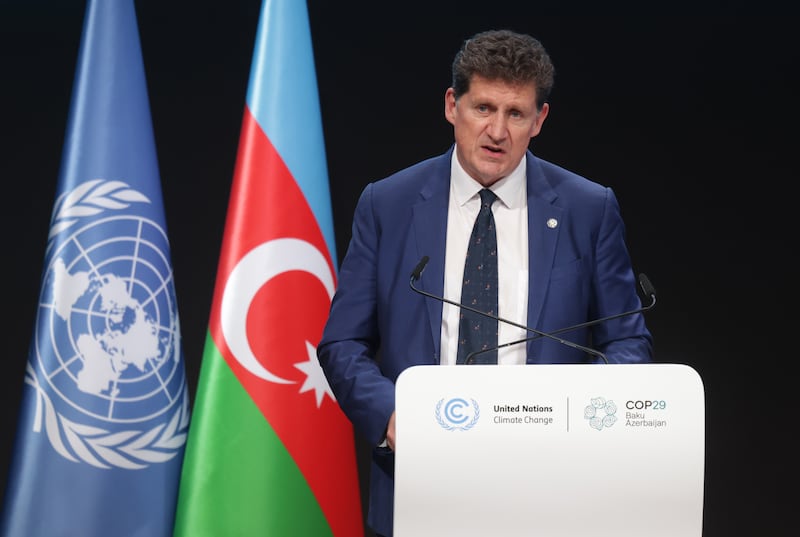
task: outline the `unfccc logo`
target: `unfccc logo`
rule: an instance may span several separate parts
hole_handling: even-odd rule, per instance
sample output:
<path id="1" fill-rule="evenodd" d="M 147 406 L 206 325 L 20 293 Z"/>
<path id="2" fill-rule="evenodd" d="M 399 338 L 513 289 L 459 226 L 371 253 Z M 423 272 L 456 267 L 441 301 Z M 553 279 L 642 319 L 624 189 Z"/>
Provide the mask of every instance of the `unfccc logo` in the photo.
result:
<path id="1" fill-rule="evenodd" d="M 606 401 L 604 397 L 591 398 L 590 405 L 587 405 L 584 410 L 584 418 L 588 420 L 590 426 L 598 430 L 610 427 L 617 421 L 616 415 L 617 407 L 613 401 Z"/>
<path id="2" fill-rule="evenodd" d="M 477 422 L 480 416 L 480 411 L 478 403 L 473 399 L 469 401 L 462 398 L 452 398 L 446 401 L 443 399 L 439 400 L 436 406 L 435 413 L 436 419 L 440 426 L 447 430 L 467 430 L 473 427 Z"/>

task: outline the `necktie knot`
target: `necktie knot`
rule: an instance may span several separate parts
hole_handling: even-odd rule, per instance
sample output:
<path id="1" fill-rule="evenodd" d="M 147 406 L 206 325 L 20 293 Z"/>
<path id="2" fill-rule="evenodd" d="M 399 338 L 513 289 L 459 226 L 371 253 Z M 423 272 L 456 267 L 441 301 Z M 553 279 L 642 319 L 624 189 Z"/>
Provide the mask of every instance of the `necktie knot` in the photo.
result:
<path id="1" fill-rule="evenodd" d="M 498 198 L 491 190 L 487 189 L 482 189 L 479 194 L 481 199 L 482 204 L 481 207 L 484 208 L 491 208 L 492 204 Z"/>

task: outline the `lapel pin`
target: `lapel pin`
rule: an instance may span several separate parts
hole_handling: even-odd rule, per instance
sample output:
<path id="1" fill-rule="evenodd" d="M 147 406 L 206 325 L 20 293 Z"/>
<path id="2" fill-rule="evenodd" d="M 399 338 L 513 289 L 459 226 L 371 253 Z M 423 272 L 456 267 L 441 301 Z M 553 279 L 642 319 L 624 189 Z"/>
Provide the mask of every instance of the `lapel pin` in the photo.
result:
<path id="1" fill-rule="evenodd" d="M 549 219 L 548 219 L 546 224 L 549 228 L 553 229 L 557 227 L 558 223 L 558 222 L 555 218 L 551 218 Z"/>

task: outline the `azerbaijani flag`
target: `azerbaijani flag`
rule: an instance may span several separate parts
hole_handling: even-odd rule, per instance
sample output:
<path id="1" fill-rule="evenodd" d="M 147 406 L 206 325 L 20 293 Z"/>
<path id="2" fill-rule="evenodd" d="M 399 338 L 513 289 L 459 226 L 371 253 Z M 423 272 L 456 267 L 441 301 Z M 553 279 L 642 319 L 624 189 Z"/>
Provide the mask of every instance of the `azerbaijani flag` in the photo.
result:
<path id="1" fill-rule="evenodd" d="M 189 537 L 232 535 L 278 535 L 358 537 L 364 534 L 352 426 L 338 406 L 315 356 L 336 283 L 335 248 L 324 145 L 308 14 L 304 0 L 265 0 L 262 5 L 213 301 L 180 486 L 175 535 Z"/>
<path id="2" fill-rule="evenodd" d="M 133 0 L 89 0 L 86 9 L 61 164 L 45 253 L 35 326 L 26 369 L 22 403 L 0 534 L 7 537 L 106 536 L 168 537 L 171 533 L 190 412 L 170 251 L 141 49 Z"/>

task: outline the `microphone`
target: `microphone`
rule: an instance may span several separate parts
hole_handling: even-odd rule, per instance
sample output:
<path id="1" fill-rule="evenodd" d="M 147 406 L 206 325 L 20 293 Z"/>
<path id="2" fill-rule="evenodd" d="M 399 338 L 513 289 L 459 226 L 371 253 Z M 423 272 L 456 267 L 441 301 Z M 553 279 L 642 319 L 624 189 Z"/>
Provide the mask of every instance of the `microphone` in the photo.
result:
<path id="1" fill-rule="evenodd" d="M 656 303 L 656 292 L 654 287 L 649 279 L 644 273 L 640 273 L 638 280 L 643 293 L 650 298 L 651 302 L 646 306 L 636 309 L 589 321 L 566 327 L 548 333 L 554 335 L 591 326 L 622 317 L 645 312 L 653 308 Z M 542 338 L 542 336 L 538 334 L 534 336 L 502 344 L 488 349 L 475 351 L 467 355 L 464 363 L 470 363 L 477 356 L 483 353 L 488 352 Z"/>
<path id="2" fill-rule="evenodd" d="M 605 355 L 599 351 L 577 344 L 571 341 L 560 338 L 553 334 L 540 331 L 512 321 L 478 310 L 464 304 L 447 299 L 427 292 L 417 288 L 414 284 L 420 277 L 429 260 L 429 256 L 423 256 L 418 263 L 412 272 L 410 277 L 409 284 L 412 290 L 422 295 L 472 312 L 522 329 L 536 334 L 536 337 L 546 337 L 554 340 L 562 344 L 600 358 L 607 364 L 608 361 Z M 467 365 L 471 362 L 470 358 L 482 352 L 487 352 L 494 349 L 487 349 L 483 351 L 474 352 L 468 356 L 465 362 Z M 518 343 L 526 340 L 521 340 L 513 343 Z"/>
<path id="3" fill-rule="evenodd" d="M 414 269 L 411 274 L 410 279 L 411 284 L 419 279 L 421 275 L 429 260 L 429 256 L 423 256 L 418 263 Z M 412 287 L 413 290 L 413 284 Z"/>

